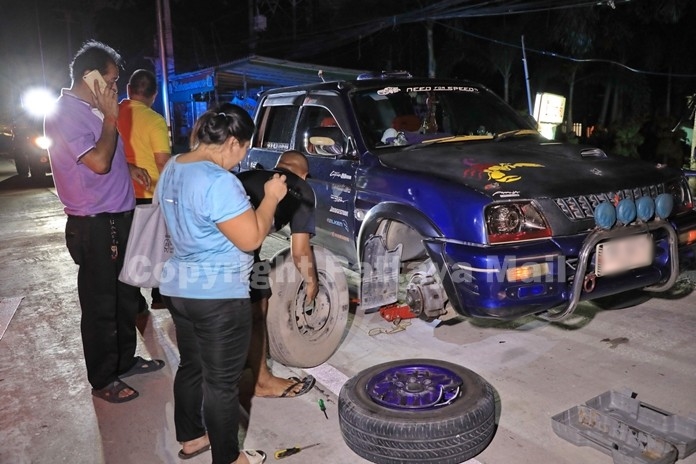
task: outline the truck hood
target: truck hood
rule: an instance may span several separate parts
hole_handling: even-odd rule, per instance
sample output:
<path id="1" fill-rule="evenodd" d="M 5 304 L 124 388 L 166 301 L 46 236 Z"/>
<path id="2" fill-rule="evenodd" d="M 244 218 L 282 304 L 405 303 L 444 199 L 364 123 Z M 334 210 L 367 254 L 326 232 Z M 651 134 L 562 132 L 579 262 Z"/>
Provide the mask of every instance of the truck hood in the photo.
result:
<path id="1" fill-rule="evenodd" d="M 387 167 L 431 175 L 456 183 L 466 185 L 492 198 L 554 198 L 615 191 L 623 189 L 653 185 L 679 176 L 679 171 L 634 159 L 607 155 L 600 149 L 589 146 L 526 139 L 495 141 L 422 144 L 379 155 L 380 161 Z"/>

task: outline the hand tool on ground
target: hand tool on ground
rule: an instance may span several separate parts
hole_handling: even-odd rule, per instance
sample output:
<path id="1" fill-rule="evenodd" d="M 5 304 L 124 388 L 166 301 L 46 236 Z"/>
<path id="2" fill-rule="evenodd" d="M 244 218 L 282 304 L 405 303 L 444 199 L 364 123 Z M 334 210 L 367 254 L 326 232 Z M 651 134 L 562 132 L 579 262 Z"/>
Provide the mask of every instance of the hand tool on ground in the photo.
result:
<path id="1" fill-rule="evenodd" d="M 316 443 L 307 446 L 301 447 L 295 447 L 283 449 L 275 451 L 274 456 L 276 460 L 284 458 L 298 453 L 302 450 L 312 447 L 317 446 L 321 443 Z"/>
<path id="2" fill-rule="evenodd" d="M 328 416 L 326 411 L 326 407 L 323 400 L 319 398 L 318 402 L 320 409 L 324 414 L 326 418 L 327 420 L 328 418 Z"/>

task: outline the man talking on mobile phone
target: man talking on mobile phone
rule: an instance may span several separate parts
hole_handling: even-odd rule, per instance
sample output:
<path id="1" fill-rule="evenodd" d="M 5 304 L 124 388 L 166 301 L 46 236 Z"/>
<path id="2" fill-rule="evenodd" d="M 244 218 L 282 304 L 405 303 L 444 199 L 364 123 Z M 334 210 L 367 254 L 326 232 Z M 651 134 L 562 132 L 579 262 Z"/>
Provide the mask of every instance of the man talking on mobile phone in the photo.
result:
<path id="1" fill-rule="evenodd" d="M 118 116 L 117 86 L 121 57 L 114 49 L 100 42 L 88 41 L 79 50 L 70 65 L 71 87 L 63 89 L 56 105 L 56 111 L 44 120 L 44 132 L 53 142 L 49 152 L 57 194 L 67 215 L 66 244 L 72 258 L 78 266 L 77 286 L 81 312 L 81 333 L 88 378 L 94 396 L 112 403 L 122 403 L 137 398 L 139 393 L 124 382 L 122 377 L 159 370 L 165 365 L 161 360 L 147 360 L 135 355 L 137 342 L 135 321 L 138 308 L 139 289 L 117 280 L 122 266 L 135 204 L 135 199 L 131 178 L 149 188 L 150 178 L 147 171 L 127 163 L 122 142 L 119 138 L 116 125 Z M 89 72 L 98 70 L 106 85 L 102 90 L 98 77 L 83 79 Z"/>

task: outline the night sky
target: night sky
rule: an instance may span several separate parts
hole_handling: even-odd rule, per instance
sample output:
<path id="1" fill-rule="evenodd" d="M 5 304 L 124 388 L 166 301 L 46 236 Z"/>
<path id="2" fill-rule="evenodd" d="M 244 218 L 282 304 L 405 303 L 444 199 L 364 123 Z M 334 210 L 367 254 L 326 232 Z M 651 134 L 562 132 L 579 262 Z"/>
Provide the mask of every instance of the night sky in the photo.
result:
<path id="1" fill-rule="evenodd" d="M 646 112 L 664 107 L 676 114 L 684 104 L 685 96 L 696 92 L 696 2 L 685 0 L 646 0 L 590 2 L 566 0 L 467 1 L 463 0 L 399 0 L 256 0 L 256 9 L 265 19 L 265 29 L 250 34 L 249 6 L 254 0 L 171 0 L 175 62 L 178 73 L 227 62 L 255 53 L 263 56 L 358 69 L 407 69 L 419 76 L 429 72 L 425 17 L 433 18 L 433 34 L 438 76 L 469 78 L 483 83 L 501 95 L 505 92 L 501 71 L 508 56 L 510 102 L 517 107 L 525 105 L 525 85 L 520 38 L 524 34 L 532 87 L 565 93 L 570 65 L 584 63 L 578 74 L 577 95 L 582 102 L 593 100 L 603 79 L 613 79 L 622 64 L 624 77 L 616 85 L 630 85 L 651 96 Z M 19 96 L 28 86 L 45 85 L 57 94 L 61 87 L 69 86 L 68 63 L 84 39 L 97 38 L 116 48 L 126 59 L 120 91 L 125 92 L 125 76 L 138 67 L 151 67 L 157 58 L 156 0 L 2 0 L 0 19 L 0 121 L 10 119 L 20 111 Z"/>

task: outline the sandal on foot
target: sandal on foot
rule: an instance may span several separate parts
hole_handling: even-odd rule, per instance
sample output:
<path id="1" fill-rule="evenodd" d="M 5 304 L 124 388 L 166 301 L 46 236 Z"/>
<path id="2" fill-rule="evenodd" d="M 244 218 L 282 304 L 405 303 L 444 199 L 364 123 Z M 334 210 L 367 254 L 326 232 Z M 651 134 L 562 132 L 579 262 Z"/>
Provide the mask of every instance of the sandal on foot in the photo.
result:
<path id="1" fill-rule="evenodd" d="M 134 399 L 138 397 L 139 393 L 121 380 L 117 380 L 101 389 L 92 389 L 92 395 L 111 403 L 123 403 Z M 130 389 L 134 392 L 126 396 L 120 396 L 120 393 L 126 389 Z"/>
<path id="2" fill-rule="evenodd" d="M 162 360 L 152 359 L 154 360 L 146 360 L 138 355 L 135 359 L 135 363 L 129 370 L 119 376 L 122 378 L 128 377 L 134 375 L 153 372 L 159 370 L 165 366 L 165 362 Z"/>
<path id="3" fill-rule="evenodd" d="M 240 450 L 240 455 L 243 454 L 245 455 L 250 464 L 263 464 L 266 459 L 266 453 L 260 450 Z"/>
<path id="4" fill-rule="evenodd" d="M 280 398 L 292 398 L 303 395 L 312 389 L 316 381 L 314 377 L 309 375 L 301 379 L 296 377 L 292 377 L 289 379 L 295 381 L 295 383 L 286 388 L 284 392 L 280 396 Z M 298 386 L 302 386 L 299 391 L 294 391 Z"/>
<path id="5" fill-rule="evenodd" d="M 180 459 L 190 459 L 203 453 L 207 451 L 211 448 L 210 444 L 208 444 L 195 451 L 191 453 L 185 453 L 183 449 L 183 448 L 179 451 L 178 456 Z"/>

